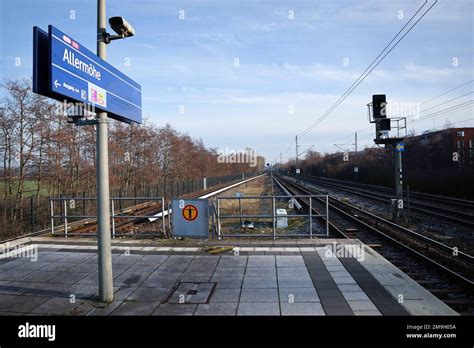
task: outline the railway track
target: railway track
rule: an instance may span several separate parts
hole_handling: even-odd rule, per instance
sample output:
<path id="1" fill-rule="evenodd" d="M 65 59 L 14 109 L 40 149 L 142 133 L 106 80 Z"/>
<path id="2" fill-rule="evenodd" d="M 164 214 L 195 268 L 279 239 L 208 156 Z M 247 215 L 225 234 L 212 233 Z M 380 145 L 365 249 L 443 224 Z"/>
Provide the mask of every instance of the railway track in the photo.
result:
<path id="1" fill-rule="evenodd" d="M 376 249 L 379 253 L 460 314 L 474 315 L 474 309 L 473 256 L 460 252 L 453 254 L 453 248 L 425 236 L 412 231 L 380 217 L 344 202 L 334 197 L 329 197 L 329 218 L 334 226 L 338 227 L 346 237 L 358 238 L 364 243 Z M 321 194 L 316 189 L 307 187 L 295 182 L 289 178 L 277 176 L 277 180 L 295 195 L 305 194 L 310 195 Z M 351 233 L 344 233 L 344 229 L 352 225 Z"/>
<path id="2" fill-rule="evenodd" d="M 455 206 L 460 208 L 464 208 L 470 211 L 474 208 L 474 201 L 470 200 L 444 196 L 430 194 L 419 192 L 413 191 L 409 193 L 411 198 L 418 198 L 423 200 L 450 206 Z M 306 175 L 299 175 L 306 179 L 315 179 L 326 182 L 343 184 L 348 185 L 352 187 L 356 187 L 370 189 L 375 191 L 384 192 L 393 195 L 395 194 L 395 189 L 387 187 L 360 183 L 336 179 L 322 177 L 318 177 Z"/>
<path id="3" fill-rule="evenodd" d="M 468 208 L 474 210 L 474 202 L 452 198 L 416 193 L 410 193 L 410 207 L 411 211 L 461 225 L 474 228 L 474 214 L 468 212 Z M 390 204 L 394 193 L 391 189 L 378 186 L 351 183 L 338 180 L 317 178 L 309 176 L 300 176 L 304 180 L 313 183 L 317 185 L 342 191 L 350 193 L 379 202 Z M 424 201 L 427 200 L 436 201 L 436 204 L 429 204 Z M 457 206 L 459 209 L 453 209 L 453 206 Z"/>
<path id="4" fill-rule="evenodd" d="M 338 218 L 334 218 L 340 213 L 336 212 L 331 212 L 331 217 L 328 222 L 329 232 L 329 237 L 336 238 L 352 238 L 352 233 L 355 229 L 355 224 L 340 217 Z M 324 215 L 326 208 L 326 201 L 323 199 L 318 197 L 312 198 L 311 205 L 308 198 L 301 197 L 296 199 L 299 205 L 300 209 L 310 209 L 310 206 L 315 215 Z M 285 194 L 290 195 L 305 195 L 312 194 L 307 191 L 280 177 L 273 176 L 273 178 L 277 185 L 283 188 Z M 316 219 L 315 225 L 313 229 L 325 230 L 326 219 L 324 218 L 319 219 L 313 218 Z"/>

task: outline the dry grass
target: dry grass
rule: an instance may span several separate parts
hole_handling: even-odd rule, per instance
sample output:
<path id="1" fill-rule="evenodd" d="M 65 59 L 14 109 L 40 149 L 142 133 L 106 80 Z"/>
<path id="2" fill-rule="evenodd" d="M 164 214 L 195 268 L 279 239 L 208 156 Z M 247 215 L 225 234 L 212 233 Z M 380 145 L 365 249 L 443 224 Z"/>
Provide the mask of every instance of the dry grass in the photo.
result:
<path id="1" fill-rule="evenodd" d="M 243 195 L 239 205 L 239 199 L 223 199 L 219 201 L 220 215 L 240 215 L 240 208 L 242 211 L 242 215 L 272 215 L 272 199 L 264 198 L 246 198 L 244 197 L 265 196 L 272 196 L 271 178 L 267 176 L 229 190 L 219 195 L 219 197 L 236 197 L 237 191 Z M 273 231 L 273 222 L 272 218 L 226 218 L 221 220 L 221 232 L 228 233 L 272 235 Z M 308 218 L 288 218 L 288 228 L 278 228 L 275 233 L 279 234 L 300 233 L 308 231 L 309 227 Z M 280 198 L 275 200 L 275 209 L 286 209 L 289 214 L 295 214 L 295 210 L 289 208 L 289 198 Z M 243 229 L 241 226 L 243 220 L 251 220 L 255 225 L 255 229 Z M 279 195 L 282 193 L 275 188 L 275 195 Z"/>

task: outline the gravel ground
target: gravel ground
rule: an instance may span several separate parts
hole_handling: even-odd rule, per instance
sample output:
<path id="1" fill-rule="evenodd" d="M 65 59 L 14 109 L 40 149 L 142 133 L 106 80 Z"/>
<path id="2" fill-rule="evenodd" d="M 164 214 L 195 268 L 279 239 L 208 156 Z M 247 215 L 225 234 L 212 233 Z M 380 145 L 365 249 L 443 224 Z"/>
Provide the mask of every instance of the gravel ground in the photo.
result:
<path id="1" fill-rule="evenodd" d="M 474 236 L 473 232 L 470 228 L 449 223 L 433 217 L 411 212 L 410 226 L 405 219 L 402 225 L 412 230 L 420 233 L 452 247 L 456 247 L 461 251 L 474 255 Z M 354 194 L 312 184 L 305 184 L 309 187 L 315 188 L 332 196 L 336 197 L 356 206 L 381 216 L 387 219 L 391 219 L 390 208 L 389 204 L 383 204 Z"/>

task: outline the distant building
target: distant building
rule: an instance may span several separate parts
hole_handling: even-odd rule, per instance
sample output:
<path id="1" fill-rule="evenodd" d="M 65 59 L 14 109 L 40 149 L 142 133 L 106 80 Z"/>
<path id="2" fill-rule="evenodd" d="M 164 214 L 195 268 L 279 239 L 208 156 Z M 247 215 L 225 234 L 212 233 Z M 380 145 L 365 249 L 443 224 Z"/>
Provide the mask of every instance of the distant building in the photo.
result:
<path id="1" fill-rule="evenodd" d="M 259 172 L 263 172 L 265 168 L 265 158 L 261 156 L 257 156 L 257 171 Z"/>
<path id="2" fill-rule="evenodd" d="M 459 167 L 470 166 L 474 166 L 474 127 L 469 127 L 467 128 L 452 128 L 431 132 L 426 132 L 417 136 L 412 136 L 405 139 L 405 143 L 411 147 L 417 147 L 421 146 L 426 147 L 431 147 L 436 146 L 441 149 L 443 149 L 446 156 L 452 159 L 456 159 L 456 153 L 457 155 L 457 161 L 453 160 Z"/>

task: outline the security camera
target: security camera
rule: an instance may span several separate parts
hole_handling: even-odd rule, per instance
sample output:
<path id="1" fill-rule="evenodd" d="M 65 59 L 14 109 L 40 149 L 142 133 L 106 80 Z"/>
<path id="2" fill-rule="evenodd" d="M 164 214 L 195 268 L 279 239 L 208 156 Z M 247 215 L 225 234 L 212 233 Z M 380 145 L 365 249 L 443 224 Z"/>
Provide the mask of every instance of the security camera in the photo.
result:
<path id="1" fill-rule="evenodd" d="M 111 27 L 117 34 L 123 38 L 130 37 L 135 35 L 135 31 L 133 28 L 124 18 L 120 17 L 113 17 L 109 18 L 109 23 Z"/>

